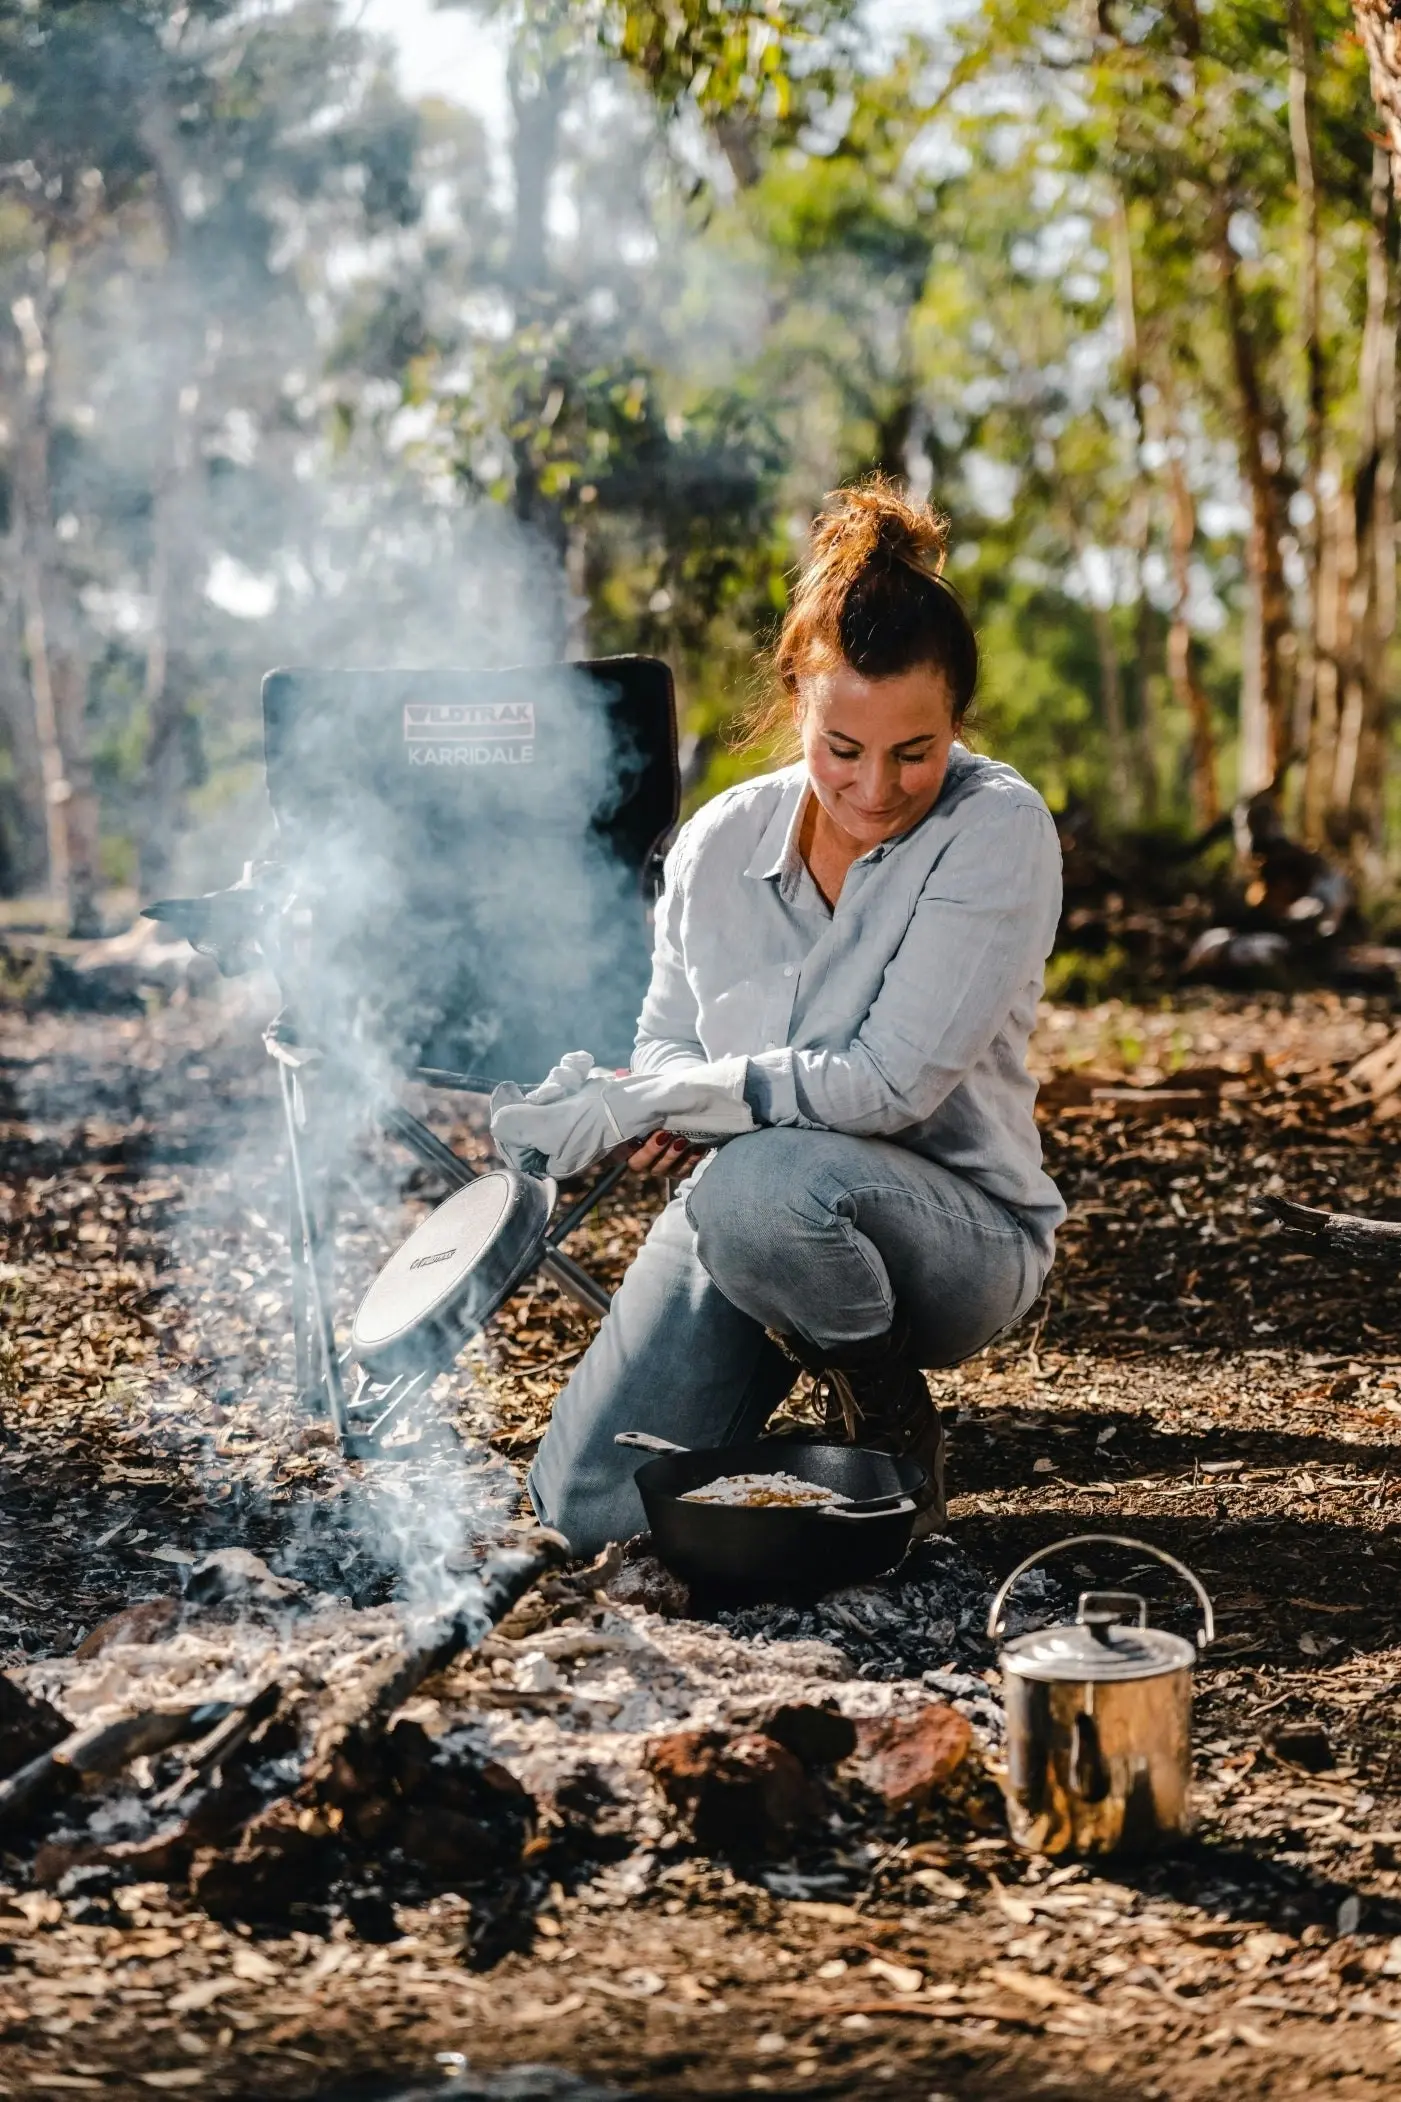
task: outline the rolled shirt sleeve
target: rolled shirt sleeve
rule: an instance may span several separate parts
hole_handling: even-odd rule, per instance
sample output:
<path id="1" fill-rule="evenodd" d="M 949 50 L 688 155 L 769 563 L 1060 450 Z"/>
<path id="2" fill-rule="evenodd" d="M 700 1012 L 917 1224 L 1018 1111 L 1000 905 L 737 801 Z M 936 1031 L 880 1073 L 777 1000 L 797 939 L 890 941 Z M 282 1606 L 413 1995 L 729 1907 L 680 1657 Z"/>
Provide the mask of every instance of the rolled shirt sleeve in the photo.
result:
<path id="1" fill-rule="evenodd" d="M 1021 990 L 1040 977 L 1061 909 L 1061 862 L 1054 826 L 1043 806 L 1021 805 L 954 836 L 926 880 L 903 938 L 887 964 L 877 996 L 847 1044 L 820 1048 L 781 1047 L 752 1054 L 746 1096 L 756 1117 L 765 1123 L 891 1137 L 930 1118 L 987 1052 Z"/>

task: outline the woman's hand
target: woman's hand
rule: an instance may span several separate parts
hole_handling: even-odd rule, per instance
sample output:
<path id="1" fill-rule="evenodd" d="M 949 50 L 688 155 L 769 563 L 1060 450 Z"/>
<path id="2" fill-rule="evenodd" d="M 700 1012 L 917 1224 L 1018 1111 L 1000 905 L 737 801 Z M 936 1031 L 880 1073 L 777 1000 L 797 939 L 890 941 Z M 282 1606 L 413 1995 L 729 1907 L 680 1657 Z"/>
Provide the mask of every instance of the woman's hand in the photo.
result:
<path id="1" fill-rule="evenodd" d="M 629 1158 L 629 1165 L 635 1172 L 671 1178 L 685 1173 L 708 1149 L 663 1130 L 652 1133 Z"/>

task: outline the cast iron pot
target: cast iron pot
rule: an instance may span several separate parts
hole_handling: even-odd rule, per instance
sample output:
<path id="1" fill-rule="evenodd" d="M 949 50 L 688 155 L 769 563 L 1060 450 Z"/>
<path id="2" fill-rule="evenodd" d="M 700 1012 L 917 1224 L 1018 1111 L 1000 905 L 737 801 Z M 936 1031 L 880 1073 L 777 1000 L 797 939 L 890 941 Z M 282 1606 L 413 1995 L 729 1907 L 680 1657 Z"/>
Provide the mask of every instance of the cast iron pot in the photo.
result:
<path id="1" fill-rule="evenodd" d="M 614 1442 L 657 1454 L 640 1466 L 635 1477 L 658 1558 L 697 1592 L 718 1598 L 755 1599 L 819 1593 L 871 1580 L 898 1565 L 908 1548 L 926 1472 L 915 1462 L 848 1445 L 773 1438 L 709 1449 L 686 1449 L 644 1433 L 624 1432 Z M 734 1506 L 683 1501 L 685 1493 L 727 1474 L 780 1472 L 827 1487 L 852 1501 L 845 1507 Z"/>

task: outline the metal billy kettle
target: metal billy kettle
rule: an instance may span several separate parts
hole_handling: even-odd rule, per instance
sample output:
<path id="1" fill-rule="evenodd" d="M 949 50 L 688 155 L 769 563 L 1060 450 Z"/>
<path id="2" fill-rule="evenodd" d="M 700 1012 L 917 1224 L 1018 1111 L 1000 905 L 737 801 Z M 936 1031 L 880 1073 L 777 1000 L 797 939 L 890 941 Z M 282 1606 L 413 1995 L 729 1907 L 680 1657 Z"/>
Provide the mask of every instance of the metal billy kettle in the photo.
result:
<path id="1" fill-rule="evenodd" d="M 991 1605 L 987 1634 L 1000 1636 L 1007 1597 L 1020 1576 L 1053 1554 L 1105 1543 L 1154 1557 L 1175 1571 L 1195 1593 L 1203 1618 L 1195 1643 L 1147 1625 L 1147 1603 L 1137 1592 L 1091 1591 L 1081 1595 L 1075 1620 L 1007 1641 L 1000 1654 L 1007 1728 L 1007 1770 L 1003 1784 L 1012 1836 L 1023 1849 L 1049 1855 L 1142 1851 L 1187 1828 L 1191 1771 L 1190 1719 L 1193 1665 L 1214 1634 L 1213 1608 L 1203 1585 L 1184 1564 L 1154 1546 L 1121 1536 L 1089 1535 L 1070 1538 L 1024 1560 L 1003 1583 Z"/>

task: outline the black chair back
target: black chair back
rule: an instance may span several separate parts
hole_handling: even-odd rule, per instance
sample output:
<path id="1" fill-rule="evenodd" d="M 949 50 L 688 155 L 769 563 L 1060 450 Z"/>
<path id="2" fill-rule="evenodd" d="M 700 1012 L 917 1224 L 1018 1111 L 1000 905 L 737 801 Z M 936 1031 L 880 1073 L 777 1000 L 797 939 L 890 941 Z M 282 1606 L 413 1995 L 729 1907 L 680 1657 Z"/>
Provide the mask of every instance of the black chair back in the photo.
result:
<path id="1" fill-rule="evenodd" d="M 298 1001 L 323 1030 L 351 1031 L 399 1065 L 422 1065 L 524 1080 L 538 1078 L 564 1049 L 588 1047 L 606 1064 L 625 1064 L 648 974 L 650 877 L 658 851 L 678 819 L 680 796 L 674 692 L 669 668 L 657 659 L 627 657 L 496 671 L 273 671 L 262 685 L 267 782 L 284 860 L 306 910 Z"/>

